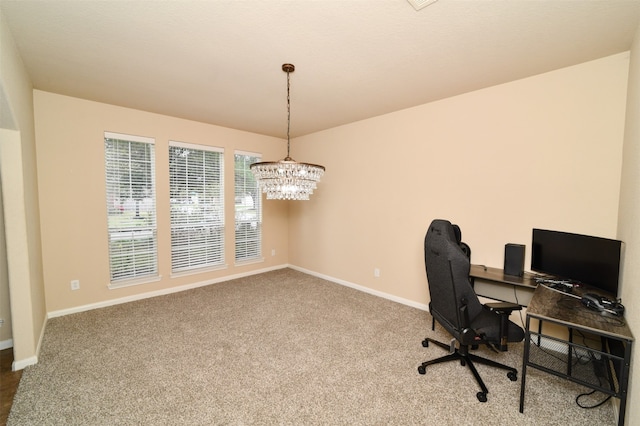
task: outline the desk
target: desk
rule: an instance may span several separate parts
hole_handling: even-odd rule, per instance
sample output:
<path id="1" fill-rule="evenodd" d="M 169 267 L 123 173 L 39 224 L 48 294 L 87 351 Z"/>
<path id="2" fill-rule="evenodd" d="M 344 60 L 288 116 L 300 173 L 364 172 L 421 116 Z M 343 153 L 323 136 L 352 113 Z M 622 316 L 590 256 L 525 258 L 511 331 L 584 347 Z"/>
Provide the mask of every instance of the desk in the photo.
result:
<path id="1" fill-rule="evenodd" d="M 519 304 L 523 306 L 527 306 L 537 286 L 533 275 L 529 273 L 525 272 L 522 277 L 517 276 L 505 275 L 503 270 L 501 269 L 472 264 L 470 270 L 470 277 L 475 290 L 478 295 L 497 300 L 505 301 Z M 515 290 L 522 290 L 521 295 L 515 298 Z"/>
<path id="2" fill-rule="evenodd" d="M 620 399 L 619 418 L 619 426 L 624 425 L 632 343 L 634 339 L 624 317 L 604 316 L 598 312 L 589 310 L 581 304 L 580 300 L 542 286 L 537 286 L 527 310 L 523 362 L 521 381 L 520 412 L 523 413 L 526 385 L 526 368 L 531 367 L 602 392 Z M 569 328 L 569 339 L 561 339 L 543 334 L 542 323 L 552 323 Z M 572 337 L 574 331 L 598 337 L 602 346 L 597 349 L 574 343 Z M 538 332 L 531 331 L 530 322 L 532 318 L 539 320 Z"/>

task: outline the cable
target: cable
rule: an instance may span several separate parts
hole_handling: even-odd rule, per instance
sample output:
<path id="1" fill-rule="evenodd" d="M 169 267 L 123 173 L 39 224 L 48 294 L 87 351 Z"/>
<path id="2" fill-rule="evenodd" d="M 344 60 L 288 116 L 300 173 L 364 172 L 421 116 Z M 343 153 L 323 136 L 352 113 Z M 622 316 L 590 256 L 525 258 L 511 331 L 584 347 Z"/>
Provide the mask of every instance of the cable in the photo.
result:
<path id="1" fill-rule="evenodd" d="M 623 317 L 612 314 L 605 311 L 599 312 L 589 309 L 572 299 L 560 299 L 557 304 L 565 309 L 574 311 L 573 314 L 576 317 L 593 320 L 593 315 L 600 314 L 602 323 L 604 322 L 614 327 L 621 327 L 626 324 Z M 563 294 L 571 296 L 575 299 L 581 299 L 577 296 L 568 294 L 561 292 Z"/>
<path id="2" fill-rule="evenodd" d="M 517 294 L 517 289 L 516 285 L 513 285 L 513 288 L 515 300 L 516 304 L 520 305 Z M 522 314 L 522 310 L 518 310 L 523 330 L 525 327 L 525 325 L 524 320 Z"/>
<path id="3" fill-rule="evenodd" d="M 575 400 L 577 405 L 581 408 L 586 409 L 591 409 L 596 408 L 604 404 L 610 399 L 612 395 L 608 395 L 605 399 L 595 404 L 590 406 L 584 405 L 580 403 L 580 398 L 592 395 L 597 392 L 602 392 L 594 389 L 594 390 L 577 395 Z M 583 346 L 588 349 L 597 351 L 597 349 L 590 347 L 587 342 L 587 336 L 580 330 L 575 330 L 575 332 L 581 336 L 582 340 Z M 588 350 L 587 362 L 597 362 L 598 360 L 594 358 L 594 353 Z M 597 375 L 598 383 L 599 386 L 602 387 L 602 381 L 600 375 Z"/>
<path id="4" fill-rule="evenodd" d="M 583 397 L 592 395 L 597 392 L 602 392 L 595 389 L 591 390 L 593 391 L 582 393 L 578 395 L 577 394 L 575 401 L 577 405 L 581 408 L 586 409 L 591 409 L 596 408 L 602 405 L 608 401 L 609 401 L 612 396 L 613 395 L 609 395 L 601 401 L 593 405 L 588 406 L 586 405 L 581 404 L 579 400 Z M 598 382 L 600 387 L 602 387 L 602 382 L 600 377 L 598 377 Z"/>
<path id="5" fill-rule="evenodd" d="M 548 289 L 562 294 L 565 295 L 581 300 L 583 298 L 582 297 L 557 289 L 553 287 L 548 285 L 548 284 L 543 282 L 543 283 L 540 284 Z"/>
<path id="6" fill-rule="evenodd" d="M 591 409 L 596 408 L 602 405 L 608 401 L 611 397 L 611 395 L 608 395 L 605 399 L 598 403 L 594 405 L 590 406 L 582 405 L 578 400 L 582 397 L 591 395 L 598 391 L 594 390 L 593 390 L 590 392 L 583 393 L 578 395 L 575 400 L 577 405 L 581 408 L 586 409 Z"/>

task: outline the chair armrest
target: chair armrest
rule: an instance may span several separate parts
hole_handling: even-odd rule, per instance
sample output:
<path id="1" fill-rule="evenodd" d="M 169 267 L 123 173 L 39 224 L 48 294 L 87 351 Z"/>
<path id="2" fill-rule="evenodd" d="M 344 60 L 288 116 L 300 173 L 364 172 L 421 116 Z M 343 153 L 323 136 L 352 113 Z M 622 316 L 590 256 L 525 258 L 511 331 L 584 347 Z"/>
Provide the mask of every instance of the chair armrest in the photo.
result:
<path id="1" fill-rule="evenodd" d="M 522 306 L 514 303 L 506 302 L 496 302 L 494 303 L 487 303 L 483 305 L 488 310 L 497 314 L 504 314 L 509 315 L 513 311 L 518 310 L 522 310 Z"/>
<path id="2" fill-rule="evenodd" d="M 495 313 L 500 316 L 500 344 L 498 349 L 501 351 L 507 351 L 507 343 L 508 339 L 507 334 L 509 321 L 508 318 L 512 311 L 517 310 L 521 310 L 522 306 L 514 303 L 506 302 L 498 302 L 494 303 L 487 303 L 482 306 L 490 311 Z"/>

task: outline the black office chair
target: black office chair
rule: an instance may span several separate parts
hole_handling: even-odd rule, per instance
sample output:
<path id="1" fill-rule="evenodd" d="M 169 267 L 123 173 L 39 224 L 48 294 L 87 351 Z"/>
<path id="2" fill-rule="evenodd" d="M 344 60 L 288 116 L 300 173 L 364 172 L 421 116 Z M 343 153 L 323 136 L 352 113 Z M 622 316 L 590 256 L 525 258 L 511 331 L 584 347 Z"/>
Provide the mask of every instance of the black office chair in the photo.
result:
<path id="1" fill-rule="evenodd" d="M 462 366 L 469 367 L 481 389 L 476 395 L 480 402 L 486 402 L 488 391 L 473 362 L 508 370 L 508 378 L 513 381 L 517 380 L 517 369 L 469 353 L 469 347 L 485 344 L 495 349 L 507 350 L 507 342 L 521 342 L 524 337 L 524 330 L 508 319 L 512 311 L 522 309 L 519 305 L 505 302 L 481 304 L 469 281 L 470 261 L 461 247 L 453 225 L 447 220 L 434 220 L 427 231 L 424 244 L 425 263 L 431 300 L 429 310 L 434 319 L 456 339 L 449 345 L 427 338 L 421 343 L 427 348 L 430 342 L 450 351 L 449 355 L 422 363 L 418 368 L 419 374 L 425 374 L 428 366 L 444 362 L 459 360 Z M 455 347 L 456 340 L 459 347 Z"/>
<path id="2" fill-rule="evenodd" d="M 454 232 L 456 242 L 470 261 L 471 255 L 471 250 L 469 245 L 462 241 L 461 230 L 459 226 L 455 224 L 452 225 Z M 432 330 L 435 330 L 435 317 L 432 317 Z M 473 345 L 471 349 L 477 349 L 477 345 Z M 473 286 L 473 282 L 470 277 L 470 282 Z"/>

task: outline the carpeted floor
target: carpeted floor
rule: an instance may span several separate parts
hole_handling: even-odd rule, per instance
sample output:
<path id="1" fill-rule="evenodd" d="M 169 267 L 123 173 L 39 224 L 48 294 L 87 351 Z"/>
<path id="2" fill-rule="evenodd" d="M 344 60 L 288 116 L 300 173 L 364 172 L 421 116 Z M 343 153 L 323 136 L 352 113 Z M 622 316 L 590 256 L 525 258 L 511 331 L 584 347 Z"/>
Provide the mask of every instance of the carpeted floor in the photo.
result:
<path id="1" fill-rule="evenodd" d="M 470 372 L 456 362 L 429 367 L 425 376 L 417 374 L 419 363 L 445 354 L 439 347 L 422 348 L 421 342 L 427 335 L 446 342 L 450 339 L 439 326 L 432 332 L 430 314 L 289 269 L 285 269 L 152 299 L 52 319 L 48 322 L 38 364 L 25 369 L 9 418 L 8 425 L 210 425 L 214 424 L 359 425 L 475 424 L 496 425 L 615 425 L 613 410 L 609 403 L 593 410 L 579 409 L 574 400 L 583 388 L 532 370 L 528 373 L 525 413 L 518 413 L 520 381 L 511 382 L 503 371 L 477 366 L 489 389 L 488 402 L 482 404 L 476 399 L 477 386 Z M 481 347 L 476 353 L 521 369 L 522 344 L 516 344 L 506 353 L 495 353 Z"/>

